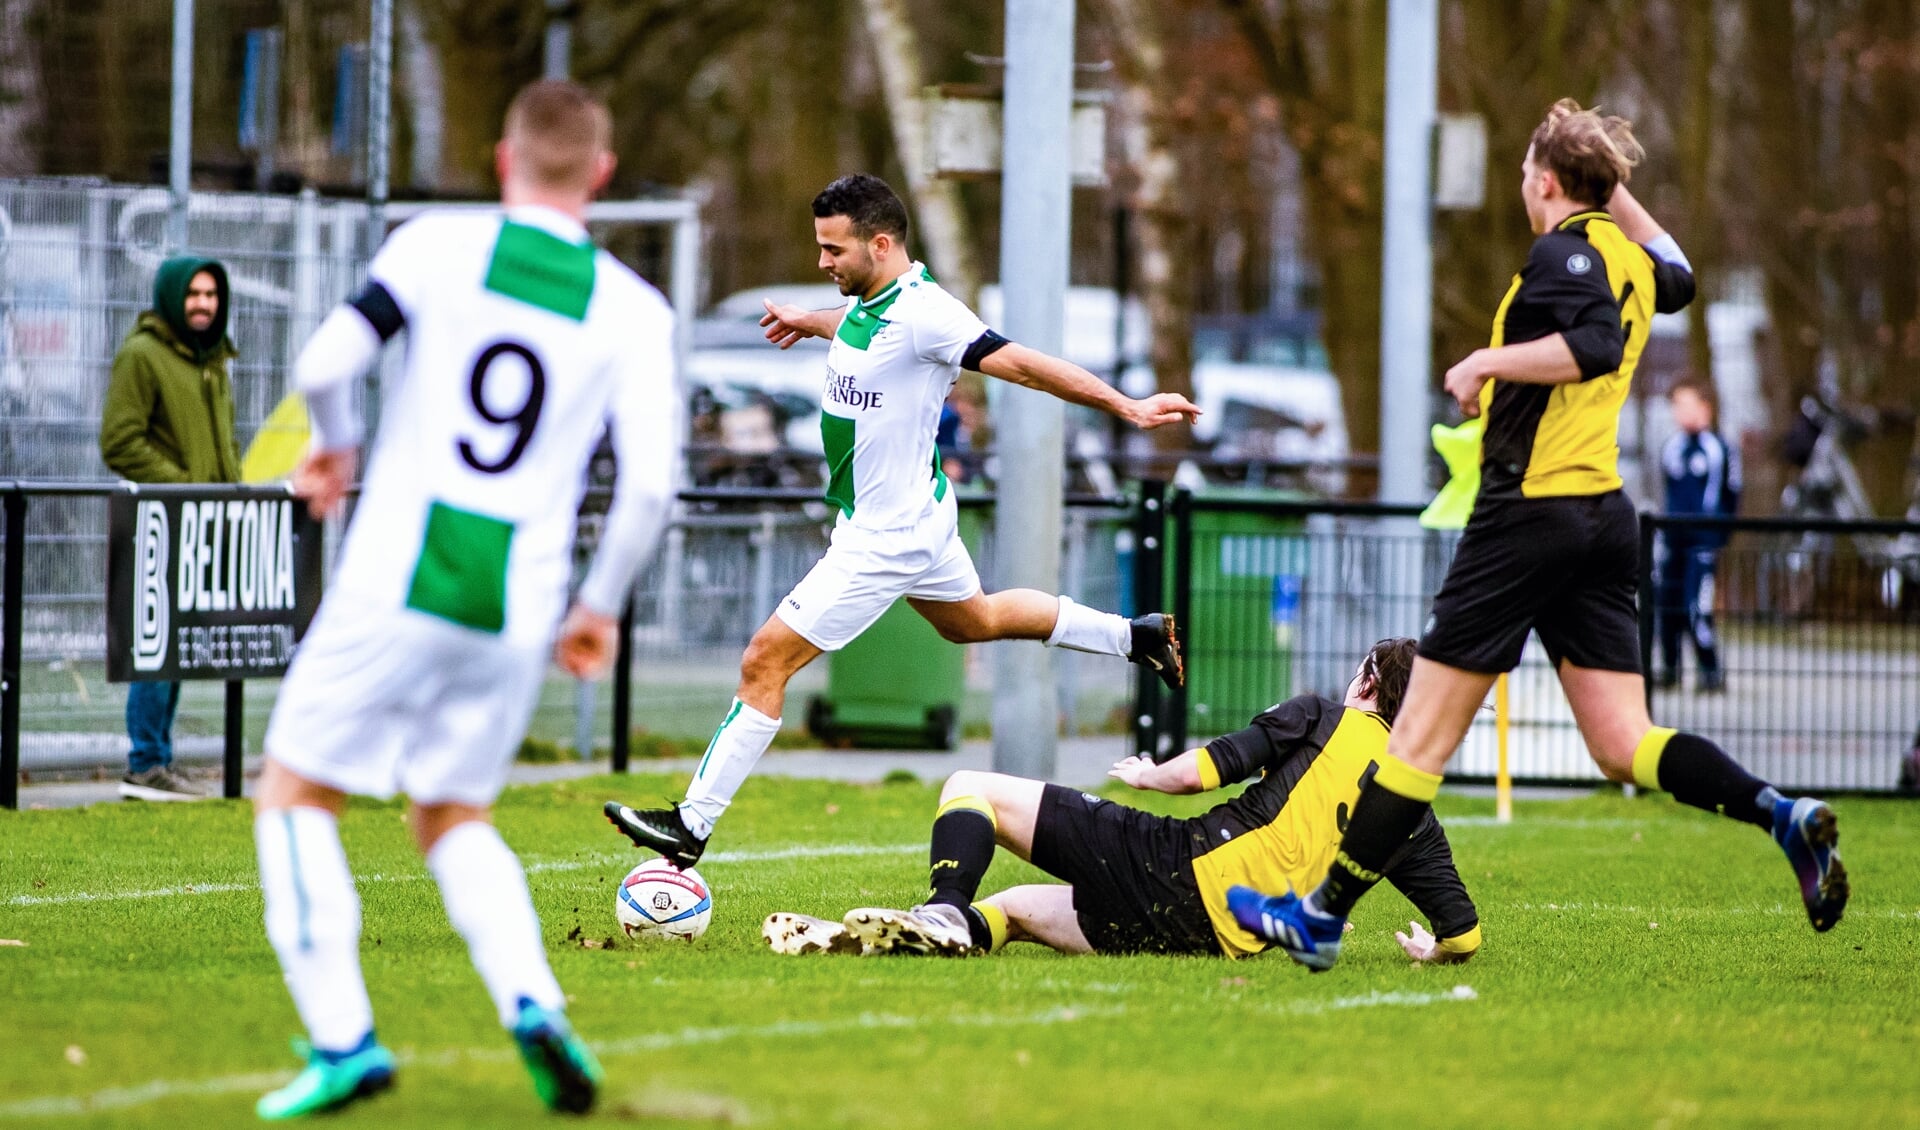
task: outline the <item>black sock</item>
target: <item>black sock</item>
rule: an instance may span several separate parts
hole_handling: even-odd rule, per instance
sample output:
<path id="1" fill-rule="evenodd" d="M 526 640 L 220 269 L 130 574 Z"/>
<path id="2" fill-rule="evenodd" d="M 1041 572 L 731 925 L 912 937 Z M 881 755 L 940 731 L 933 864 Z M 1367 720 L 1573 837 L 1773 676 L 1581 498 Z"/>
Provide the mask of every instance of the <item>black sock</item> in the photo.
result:
<path id="1" fill-rule="evenodd" d="M 1403 847 L 1431 809 L 1431 799 L 1415 799 L 1380 784 L 1378 773 L 1363 786 L 1326 879 L 1311 898 L 1317 910 L 1340 918 L 1348 915 L 1360 898 L 1382 878 L 1382 871 L 1397 851 Z"/>
<path id="2" fill-rule="evenodd" d="M 965 909 L 973 902 L 995 850 L 995 822 L 990 812 L 978 798 L 958 798 L 942 808 L 933 825 L 930 848 L 929 902 L 950 904 Z"/>
<path id="3" fill-rule="evenodd" d="M 1761 794 L 1772 787 L 1747 772 L 1714 743 L 1698 735 L 1680 732 L 1668 739 L 1657 763 L 1658 786 L 1684 804 L 1754 824 L 1770 831 L 1772 827 L 1771 803 L 1762 803 Z"/>
<path id="4" fill-rule="evenodd" d="M 976 905 L 968 905 L 963 908 L 973 944 L 983 950 L 991 950 L 993 946 L 993 932 L 985 916 Z"/>

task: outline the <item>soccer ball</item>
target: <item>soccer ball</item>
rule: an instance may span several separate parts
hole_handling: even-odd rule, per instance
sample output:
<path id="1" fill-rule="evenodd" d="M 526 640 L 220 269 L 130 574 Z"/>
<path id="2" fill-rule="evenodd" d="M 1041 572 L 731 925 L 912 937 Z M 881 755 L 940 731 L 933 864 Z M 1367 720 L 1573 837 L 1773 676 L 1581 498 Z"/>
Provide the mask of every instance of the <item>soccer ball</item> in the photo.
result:
<path id="1" fill-rule="evenodd" d="M 622 881 L 616 897 L 616 915 L 627 937 L 676 939 L 691 942 L 705 933 L 712 915 L 712 899 L 708 884 L 692 869 L 680 870 L 665 859 L 654 858 L 636 867 Z"/>

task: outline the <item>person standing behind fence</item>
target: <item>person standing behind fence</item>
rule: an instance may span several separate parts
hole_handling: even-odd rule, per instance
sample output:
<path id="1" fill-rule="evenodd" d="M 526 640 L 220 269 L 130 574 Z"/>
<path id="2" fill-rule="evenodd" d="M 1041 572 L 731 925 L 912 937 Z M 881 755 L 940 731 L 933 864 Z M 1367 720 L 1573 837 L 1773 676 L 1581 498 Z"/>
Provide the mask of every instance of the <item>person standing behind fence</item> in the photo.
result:
<path id="1" fill-rule="evenodd" d="M 1660 566 L 1656 579 L 1662 666 L 1657 685 L 1672 689 L 1680 684 L 1682 629 L 1691 638 L 1699 666 L 1695 689 L 1706 694 L 1724 691 L 1724 676 L 1719 662 L 1712 614 L 1718 554 L 1728 539 L 1724 530 L 1671 527 L 1663 530 L 1657 547 Z M 1714 405 L 1709 388 L 1689 381 L 1676 385 L 1668 396 L 1678 430 L 1663 448 L 1661 462 L 1665 480 L 1666 513 L 1676 516 L 1732 517 L 1737 513 L 1741 481 L 1739 454 L 1714 430 Z"/>
<path id="2" fill-rule="evenodd" d="M 227 334 L 230 297 L 227 273 L 219 261 L 177 256 L 164 261 L 155 276 L 152 308 L 142 312 L 113 360 L 99 438 L 102 456 L 109 470 L 133 483 L 231 483 L 239 480 L 240 458 L 234 435 L 234 408 L 227 365 L 239 354 Z M 173 767 L 171 732 L 180 696 L 179 682 L 136 682 L 129 685 L 125 715 L 131 749 L 120 792 L 124 798 L 160 801 L 201 799 L 205 794 Z"/>

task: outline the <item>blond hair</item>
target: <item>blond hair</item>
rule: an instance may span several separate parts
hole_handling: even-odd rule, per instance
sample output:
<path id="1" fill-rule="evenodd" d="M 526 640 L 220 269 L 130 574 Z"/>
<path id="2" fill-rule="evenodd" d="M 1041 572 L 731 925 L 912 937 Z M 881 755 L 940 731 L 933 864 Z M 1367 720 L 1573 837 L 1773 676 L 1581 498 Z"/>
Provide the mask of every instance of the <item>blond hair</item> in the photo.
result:
<path id="1" fill-rule="evenodd" d="M 530 181 L 543 187 L 573 189 L 591 186 L 596 157 L 610 147 L 611 122 L 608 109 L 583 86 L 567 81 L 541 80 L 524 87 L 511 102 L 505 119 L 504 136 L 515 156 L 517 170 Z"/>
<path id="2" fill-rule="evenodd" d="M 1633 134 L 1630 121 L 1617 116 L 1602 115 L 1597 108 L 1583 109 L 1575 99 L 1565 98 L 1555 103 L 1529 140 L 1535 166 L 1551 170 L 1569 199 L 1596 207 L 1606 207 L 1616 186 L 1629 181 L 1632 170 L 1645 156 L 1644 150 Z"/>

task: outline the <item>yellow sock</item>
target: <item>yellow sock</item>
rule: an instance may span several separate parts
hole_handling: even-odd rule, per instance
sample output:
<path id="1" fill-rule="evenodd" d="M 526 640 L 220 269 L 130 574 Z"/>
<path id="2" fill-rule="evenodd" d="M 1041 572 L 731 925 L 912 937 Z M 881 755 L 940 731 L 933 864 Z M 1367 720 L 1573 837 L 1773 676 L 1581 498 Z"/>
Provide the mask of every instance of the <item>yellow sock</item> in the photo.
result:
<path id="1" fill-rule="evenodd" d="M 968 810 L 982 813 L 997 828 L 997 818 L 991 803 L 982 796 L 968 794 L 955 797 L 940 805 L 936 813 L 936 820 L 952 811 Z"/>
<path id="2" fill-rule="evenodd" d="M 1632 773 L 1634 781 L 1639 787 L 1654 791 L 1660 791 L 1658 768 L 1661 758 L 1669 742 L 1678 732 L 1672 728 L 1653 727 L 1642 737 L 1637 746 L 1632 760 Z"/>
<path id="3" fill-rule="evenodd" d="M 991 937 L 989 953 L 999 952 L 1007 943 L 1009 928 L 1008 920 L 1004 911 L 996 905 L 986 902 L 977 902 L 972 904 L 972 908 L 980 914 L 987 924 Z"/>

